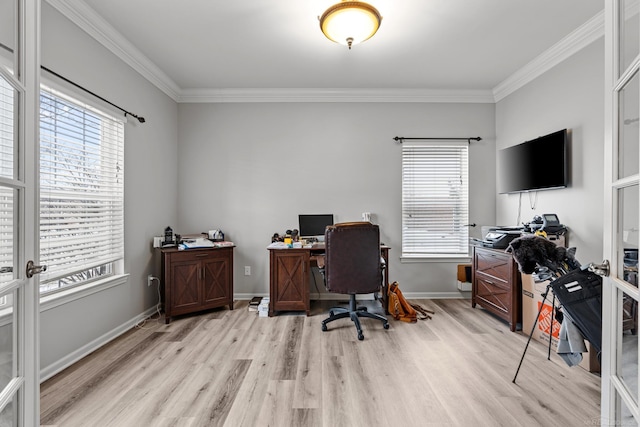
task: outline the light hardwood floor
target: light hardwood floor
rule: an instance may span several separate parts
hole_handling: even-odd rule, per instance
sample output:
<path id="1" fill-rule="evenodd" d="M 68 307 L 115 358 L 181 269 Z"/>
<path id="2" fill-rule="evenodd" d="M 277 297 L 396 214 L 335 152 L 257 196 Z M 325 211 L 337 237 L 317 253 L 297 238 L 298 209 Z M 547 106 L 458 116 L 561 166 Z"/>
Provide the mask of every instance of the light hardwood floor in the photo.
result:
<path id="1" fill-rule="evenodd" d="M 248 312 L 246 300 L 237 302 L 234 311 L 225 309 L 174 319 L 169 325 L 153 320 L 127 333 L 41 385 L 41 423 L 46 426 L 384 426 L 570 426 L 599 425 L 600 399 L 600 378 L 578 367 L 569 368 L 555 353 L 548 361 L 546 345 L 532 341 L 515 385 L 512 380 L 526 342 L 525 334 L 509 332 L 509 326 L 480 308 L 472 309 L 470 300 L 418 300 L 425 307 L 436 312 L 432 319 L 412 324 L 390 320 L 390 330 L 384 330 L 380 321 L 362 319 L 365 341 L 358 341 L 351 320 L 343 319 L 329 324 L 327 333 L 320 331 L 330 305 L 325 301 L 312 303 L 312 315 L 289 314 L 260 319 L 255 312 Z M 379 311 L 370 301 L 370 310 Z"/>

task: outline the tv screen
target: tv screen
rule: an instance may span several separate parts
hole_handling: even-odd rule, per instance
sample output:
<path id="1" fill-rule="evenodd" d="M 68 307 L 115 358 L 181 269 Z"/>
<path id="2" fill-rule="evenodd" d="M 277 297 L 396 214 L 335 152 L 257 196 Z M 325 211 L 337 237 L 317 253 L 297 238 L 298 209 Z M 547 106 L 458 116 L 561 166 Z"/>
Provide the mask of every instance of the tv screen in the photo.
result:
<path id="1" fill-rule="evenodd" d="M 498 175 L 498 192 L 502 194 L 560 188 L 565 188 L 568 184 L 567 128 L 514 146 L 499 150 L 497 167 Z"/>
<path id="2" fill-rule="evenodd" d="M 326 226 L 334 224 L 333 214 L 299 214 L 299 235 L 302 237 L 313 237 L 324 236 Z"/>

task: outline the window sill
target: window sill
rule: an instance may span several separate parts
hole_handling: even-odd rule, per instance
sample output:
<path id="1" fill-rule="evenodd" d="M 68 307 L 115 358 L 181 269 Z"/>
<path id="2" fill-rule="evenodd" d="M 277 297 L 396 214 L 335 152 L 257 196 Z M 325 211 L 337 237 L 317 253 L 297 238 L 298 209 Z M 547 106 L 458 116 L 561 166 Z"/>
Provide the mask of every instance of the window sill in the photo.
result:
<path id="1" fill-rule="evenodd" d="M 430 256 L 407 256 L 405 255 L 400 257 L 401 263 L 461 263 L 471 263 L 471 255 L 446 255 L 440 256 L 436 255 Z"/>
<path id="2" fill-rule="evenodd" d="M 83 285 L 77 286 L 64 290 L 56 292 L 40 297 L 40 311 L 43 312 L 68 303 L 108 289 L 117 286 L 125 284 L 128 280 L 129 274 L 119 274 L 100 280 Z"/>
<path id="3" fill-rule="evenodd" d="M 128 281 L 129 274 L 120 274 L 104 279 L 75 287 L 44 296 L 40 297 L 40 312 L 52 309 L 68 303 L 105 290 L 117 286 L 124 284 Z M 13 320 L 13 307 L 9 307 L 0 310 L 0 327 L 11 324 Z"/>

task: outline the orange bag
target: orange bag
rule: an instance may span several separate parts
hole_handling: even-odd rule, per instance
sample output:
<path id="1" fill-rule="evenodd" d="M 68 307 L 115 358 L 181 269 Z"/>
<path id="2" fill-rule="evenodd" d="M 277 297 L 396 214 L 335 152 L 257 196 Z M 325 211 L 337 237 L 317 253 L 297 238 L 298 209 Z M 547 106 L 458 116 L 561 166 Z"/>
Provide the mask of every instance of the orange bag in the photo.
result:
<path id="1" fill-rule="evenodd" d="M 388 310 L 390 314 L 394 319 L 406 322 L 417 322 L 417 312 L 412 306 L 404 297 L 401 291 L 400 291 L 398 282 L 395 281 L 389 285 L 388 292 Z"/>

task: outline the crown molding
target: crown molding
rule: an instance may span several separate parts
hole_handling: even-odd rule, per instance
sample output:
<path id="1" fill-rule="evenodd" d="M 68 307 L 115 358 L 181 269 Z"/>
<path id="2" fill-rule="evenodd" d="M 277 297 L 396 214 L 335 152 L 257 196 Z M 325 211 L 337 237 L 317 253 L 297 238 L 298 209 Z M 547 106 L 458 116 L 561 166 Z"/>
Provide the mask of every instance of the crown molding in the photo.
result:
<path id="1" fill-rule="evenodd" d="M 52 6 L 123 61 L 130 66 L 150 82 L 174 100 L 178 99 L 180 88 L 164 72 L 118 32 L 106 21 L 84 2 L 80 0 L 45 0 Z"/>
<path id="2" fill-rule="evenodd" d="M 597 40 L 604 36 L 604 10 L 596 15 L 584 24 L 506 79 L 495 87 L 493 91 L 495 102 L 497 102 L 514 92 L 568 58 Z"/>
<path id="3" fill-rule="evenodd" d="M 183 90 L 178 100 L 179 103 L 228 103 L 241 102 L 245 103 L 260 102 L 360 102 L 387 103 L 394 102 L 423 103 L 494 103 L 493 95 L 490 90 L 440 90 L 418 89 L 361 89 L 339 88 L 317 89 L 277 88 L 266 89 L 262 88 L 238 88 L 234 89 L 203 89 Z"/>
<path id="4" fill-rule="evenodd" d="M 461 103 L 495 103 L 514 92 L 604 35 L 604 11 L 598 14 L 543 53 L 490 90 L 393 89 L 360 89 L 338 88 L 327 89 L 311 88 L 269 88 L 181 89 L 176 83 L 83 1 L 79 0 L 45 0 L 52 6 L 175 101 L 179 103 L 289 102 L 366 102 Z"/>

